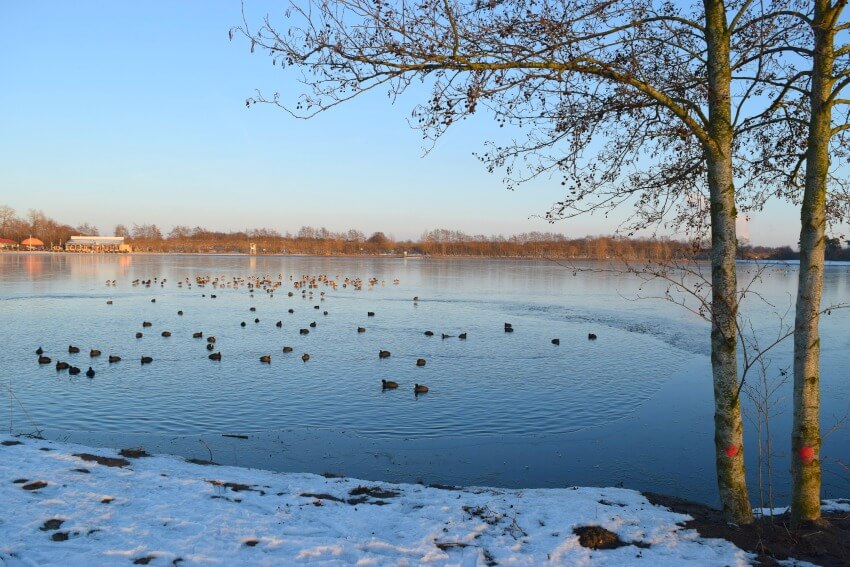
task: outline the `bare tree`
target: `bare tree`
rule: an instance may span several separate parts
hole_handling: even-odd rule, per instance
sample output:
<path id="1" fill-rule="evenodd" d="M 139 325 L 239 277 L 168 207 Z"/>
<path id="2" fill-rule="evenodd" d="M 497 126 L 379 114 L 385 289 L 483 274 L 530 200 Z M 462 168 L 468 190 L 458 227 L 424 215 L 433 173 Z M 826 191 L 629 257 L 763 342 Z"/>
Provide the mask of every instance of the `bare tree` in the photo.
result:
<path id="1" fill-rule="evenodd" d="M 84 222 L 76 227 L 77 232 L 81 235 L 94 236 L 99 236 L 99 232 L 98 228 L 94 226 L 87 222 Z"/>
<path id="2" fill-rule="evenodd" d="M 840 173 L 850 154 L 850 100 L 843 94 L 850 86 L 850 23 L 845 12 L 848 0 L 814 0 L 810 4 L 786 11 L 784 15 L 794 21 L 795 30 L 775 49 L 784 53 L 789 61 L 784 77 L 778 74 L 765 84 L 773 88 L 772 102 L 766 110 L 775 126 L 761 132 L 763 150 L 754 157 L 766 170 L 775 169 L 776 177 L 767 181 L 773 183 L 777 193 L 783 193 L 800 206 L 801 221 L 800 242 L 800 263 L 794 331 L 794 369 L 793 424 L 791 444 L 792 466 L 791 522 L 793 527 L 821 520 L 820 349 L 819 323 L 826 253 L 828 249 L 826 234 L 828 225 L 847 218 L 850 208 L 847 178 Z"/>
<path id="3" fill-rule="evenodd" d="M 499 123 L 527 129 L 524 141 L 490 145 L 479 157 L 491 171 L 504 168 L 509 184 L 546 174 L 561 174 L 569 195 L 548 214 L 552 221 L 591 211 L 604 211 L 623 203 L 634 203 L 633 229 L 656 226 L 667 218 L 697 234 L 711 226 L 711 335 L 715 404 L 715 451 L 720 498 L 727 518 L 743 524 L 753 520 L 744 476 L 742 423 L 738 391 L 735 215 L 764 202 L 761 193 L 735 192 L 734 179 L 751 177 L 748 169 L 735 169 L 736 127 L 759 131 L 768 115 L 747 113 L 760 91 L 752 85 L 772 71 L 771 45 L 781 34 L 782 22 L 754 9 L 752 0 L 706 0 L 690 14 L 670 3 L 643 0 L 636 2 L 561 0 L 495 2 L 432 0 L 417 4 L 363 0 L 310 0 L 289 5 L 286 29 L 268 20 L 256 32 L 247 24 L 235 29 L 271 56 L 274 64 L 301 69 L 306 92 L 292 105 L 283 104 L 277 94 L 268 98 L 259 93 L 247 103 L 271 102 L 302 118 L 312 116 L 376 88 L 386 88 L 393 98 L 421 80 L 431 85 L 431 98 L 414 110 L 413 119 L 428 139 L 436 139 L 453 124 L 486 107 Z M 603 142 L 602 151 L 588 159 L 584 153 L 591 141 Z M 733 80 L 740 75 L 745 84 L 733 92 Z"/>
<path id="4" fill-rule="evenodd" d="M 0 205 L 0 235 L 4 236 L 12 230 L 13 223 L 17 219 L 15 209 L 7 205 Z"/>

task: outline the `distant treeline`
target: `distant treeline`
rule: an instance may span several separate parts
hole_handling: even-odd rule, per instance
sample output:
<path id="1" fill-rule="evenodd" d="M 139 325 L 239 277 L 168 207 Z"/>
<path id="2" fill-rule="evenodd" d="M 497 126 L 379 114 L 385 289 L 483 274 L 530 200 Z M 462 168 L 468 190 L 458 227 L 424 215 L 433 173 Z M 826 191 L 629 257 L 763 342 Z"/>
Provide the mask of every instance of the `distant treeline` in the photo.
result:
<path id="1" fill-rule="evenodd" d="M 380 231 L 368 235 L 354 228 L 345 232 L 332 232 L 325 228 L 301 227 L 295 234 L 266 228 L 226 232 L 209 230 L 202 227 L 175 226 L 166 235 L 154 224 L 133 225 L 129 227 L 119 223 L 112 232 L 116 236 L 123 236 L 135 251 L 147 252 L 202 253 L 248 253 L 252 243 L 260 254 L 360 255 L 396 254 L 466 257 L 593 259 L 658 260 L 673 258 L 707 258 L 707 250 L 695 248 L 692 243 L 662 238 L 630 239 L 606 236 L 578 238 L 569 238 L 562 234 L 547 232 L 532 232 L 506 236 L 469 235 L 461 231 L 441 229 L 427 231 L 417 240 L 395 241 Z M 18 217 L 12 207 L 0 206 L 0 238 L 7 238 L 19 242 L 30 236 L 41 239 L 48 246 L 60 246 L 73 235 L 100 235 L 98 229 L 86 223 L 75 227 L 54 221 L 38 210 L 30 210 L 24 218 Z M 740 248 L 739 257 L 743 259 L 796 260 L 800 255 L 787 246 L 776 248 L 744 245 Z M 839 238 L 830 238 L 827 243 L 827 260 L 850 260 L 850 248 L 843 247 Z"/>

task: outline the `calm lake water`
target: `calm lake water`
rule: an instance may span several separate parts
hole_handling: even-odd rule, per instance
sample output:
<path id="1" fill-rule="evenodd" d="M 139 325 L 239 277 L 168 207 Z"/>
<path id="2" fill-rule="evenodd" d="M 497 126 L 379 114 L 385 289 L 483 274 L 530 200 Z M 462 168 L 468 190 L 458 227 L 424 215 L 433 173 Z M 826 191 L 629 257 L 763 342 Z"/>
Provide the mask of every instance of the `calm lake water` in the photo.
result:
<path id="1" fill-rule="evenodd" d="M 637 298 L 664 294 L 659 284 L 642 285 L 636 277 L 606 271 L 578 272 L 550 262 L 416 259 L 147 255 L 131 256 L 4 254 L 0 256 L 0 323 L 4 344 L 0 352 L 0 424 L 22 434 L 42 429 L 47 437 L 114 447 L 143 445 L 149 450 L 269 469 L 341 474 L 385 480 L 511 486 L 616 485 L 670 493 L 715 504 L 711 385 L 707 322 L 664 300 Z M 850 409 L 850 310 L 838 310 L 822 320 L 823 425 L 830 430 Z M 770 266 L 755 286 L 768 303 L 753 300 L 744 309 L 765 345 L 776 335 L 796 289 L 796 266 Z M 828 435 L 823 448 L 825 493 L 831 496 L 850 496 L 850 474 L 840 463 L 850 463 L 850 426 L 842 426 Z M 790 386 L 780 387 L 770 426 L 774 434 L 774 480 L 778 503 L 786 501 Z M 826 271 L 824 306 L 850 301 L 848 265 L 832 265 Z M 259 275 L 283 283 L 273 294 L 258 288 L 252 296 L 247 286 L 197 286 L 197 275 L 227 281 Z M 93 380 L 37 364 L 34 352 L 40 346 L 50 358 L 97 371 Z M 791 362 L 789 340 L 772 354 L 769 371 L 774 380 Z M 292 282 L 322 274 L 339 283 L 335 289 L 322 283 L 302 296 Z M 756 490 L 755 426 L 748 422 L 748 473 Z M 191 338 L 197 331 L 216 336 L 221 362 L 209 361 L 206 340 Z M 415 397 L 413 383 L 427 384 L 431 392 Z M 381 379 L 399 382 L 399 389 L 382 391 Z M 742 281 L 758 268 L 739 264 Z M 346 278 L 363 280 L 362 289 L 342 285 Z M 131 285 L 132 280 L 154 280 L 150 287 Z M 108 364 L 109 354 L 122 356 L 122 362 Z M 89 358 L 89 349 L 101 349 L 102 357 Z M 153 356 L 152 364 L 140 365 L 140 356 Z M 68 345 L 80 346 L 80 354 L 68 354 Z M 272 364 L 262 364 L 258 357 L 269 354 Z M 379 349 L 393 353 L 381 360 Z M 505 334 L 506 321 L 516 330 Z"/>

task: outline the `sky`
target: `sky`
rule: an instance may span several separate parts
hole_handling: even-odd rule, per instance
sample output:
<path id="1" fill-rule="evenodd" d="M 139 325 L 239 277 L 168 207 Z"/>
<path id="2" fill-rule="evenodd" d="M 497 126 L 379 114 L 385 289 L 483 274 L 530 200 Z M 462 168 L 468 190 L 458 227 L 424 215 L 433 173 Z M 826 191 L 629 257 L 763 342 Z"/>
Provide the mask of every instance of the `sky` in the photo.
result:
<path id="1" fill-rule="evenodd" d="M 398 239 L 417 238 L 426 229 L 447 228 L 474 234 L 509 234 L 531 231 L 555 231 L 574 237 L 612 233 L 628 212 L 591 216 L 551 224 L 538 217 L 563 196 L 559 178 L 539 179 L 509 191 L 499 172 L 488 173 L 472 154 L 497 134 L 497 124 L 484 115 L 453 126 L 432 151 L 406 121 L 420 91 L 392 105 L 384 92 L 371 93 L 311 120 L 299 120 L 270 105 L 245 106 L 257 89 L 293 100 L 301 87 L 260 52 L 251 54 L 245 38 L 228 40 L 228 30 L 242 21 L 240 0 L 115 2 L 3 0 L 0 4 L 0 204 L 12 205 L 22 216 L 31 207 L 67 224 L 91 223 L 108 235 L 116 224 L 157 224 L 165 233 L 176 224 L 228 230 L 264 227 L 294 232 L 303 225 L 342 230 L 382 231 Z M 792 206 L 776 202 L 738 228 L 753 244 L 796 245 L 800 215 Z M 246 0 L 248 19 L 257 23 L 267 12 L 282 13 L 284 2 Z"/>

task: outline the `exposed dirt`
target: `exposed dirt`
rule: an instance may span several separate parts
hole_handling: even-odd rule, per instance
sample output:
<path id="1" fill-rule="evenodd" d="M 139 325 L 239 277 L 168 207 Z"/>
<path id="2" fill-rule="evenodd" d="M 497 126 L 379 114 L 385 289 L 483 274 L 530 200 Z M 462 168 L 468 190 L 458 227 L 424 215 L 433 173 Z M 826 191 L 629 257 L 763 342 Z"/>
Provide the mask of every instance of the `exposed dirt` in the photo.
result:
<path id="1" fill-rule="evenodd" d="M 573 529 L 574 534 L 579 536 L 579 541 L 580 545 L 586 548 L 597 549 L 613 549 L 629 545 L 621 540 L 616 534 L 600 526 L 588 525 L 590 526 L 580 526 Z"/>
<path id="2" fill-rule="evenodd" d="M 219 466 L 218 463 L 209 460 L 205 460 L 193 458 L 188 458 L 190 459 L 186 459 L 186 462 L 193 464 L 199 465 L 210 466 Z"/>
<path id="3" fill-rule="evenodd" d="M 121 458 L 104 457 L 87 453 L 79 453 L 73 455 L 87 462 L 95 462 L 101 465 L 109 467 L 122 467 L 130 465 L 130 462 L 125 459 Z"/>
<path id="4" fill-rule="evenodd" d="M 850 513 L 824 513 L 823 523 L 807 526 L 797 530 L 790 530 L 790 519 L 787 514 L 759 519 L 752 525 L 738 526 L 728 524 L 720 511 L 704 505 L 669 496 L 647 493 L 646 497 L 654 504 L 665 506 L 676 512 L 690 515 L 694 520 L 683 523 L 684 527 L 694 529 L 703 537 L 726 539 L 746 551 L 757 554 L 760 565 L 778 567 L 779 561 L 791 558 L 808 562 L 825 567 L 850 566 Z"/>
<path id="5" fill-rule="evenodd" d="M 137 459 L 136 458 L 148 457 L 151 455 L 142 448 L 140 447 L 138 448 L 128 448 L 120 450 L 119 453 L 122 457 Z"/>
<path id="6" fill-rule="evenodd" d="M 42 531 L 51 531 L 58 530 L 64 522 L 64 520 L 56 518 L 54 518 L 45 521 L 43 525 L 40 529 Z"/>
<path id="7" fill-rule="evenodd" d="M 301 497 L 314 498 L 322 500 L 328 500 L 338 502 L 344 502 L 343 499 L 333 495 L 324 493 L 304 493 L 300 494 Z"/>
<path id="8" fill-rule="evenodd" d="M 266 492 L 251 485 L 240 483 L 226 482 L 215 480 L 208 480 L 208 482 L 214 486 L 223 487 L 231 490 L 234 492 L 247 491 L 260 493 L 261 495 L 265 495 Z"/>
<path id="9" fill-rule="evenodd" d="M 24 444 L 22 442 L 15 440 L 5 440 L 1 442 L 0 441 L 0 445 L 5 446 L 12 446 Z"/>
<path id="10" fill-rule="evenodd" d="M 23 490 L 33 491 L 34 490 L 38 490 L 47 486 L 49 484 L 44 481 L 35 481 L 28 484 L 24 484 L 22 487 Z"/>
<path id="11" fill-rule="evenodd" d="M 393 490 L 384 490 L 378 487 L 358 486 L 350 491 L 350 496 L 367 496 L 372 498 L 383 499 L 397 497 L 400 492 Z"/>

